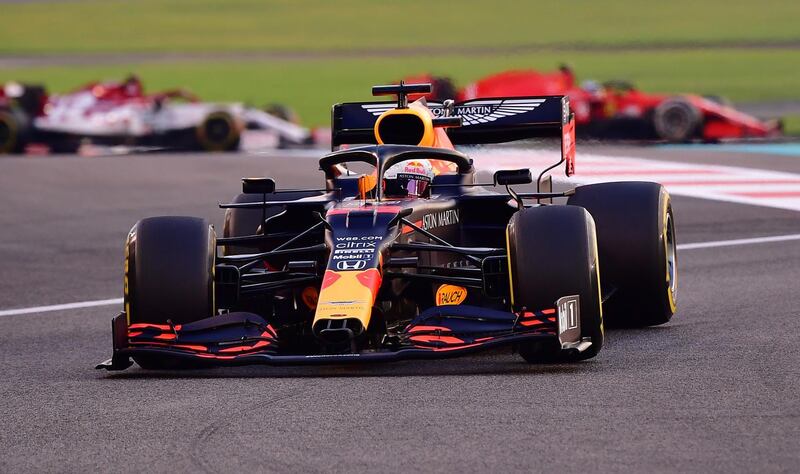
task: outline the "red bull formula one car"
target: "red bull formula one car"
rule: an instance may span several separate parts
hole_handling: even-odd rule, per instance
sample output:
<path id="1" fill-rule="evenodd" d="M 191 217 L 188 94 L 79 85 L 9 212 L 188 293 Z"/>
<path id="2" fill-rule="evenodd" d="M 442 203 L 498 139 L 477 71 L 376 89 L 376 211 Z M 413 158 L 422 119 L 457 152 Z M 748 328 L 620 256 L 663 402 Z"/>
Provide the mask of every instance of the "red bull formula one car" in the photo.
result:
<path id="1" fill-rule="evenodd" d="M 255 364 L 316 364 L 452 357 L 499 346 L 513 348 L 528 362 L 576 361 L 594 357 L 603 345 L 605 323 L 642 326 L 666 323 L 675 311 L 677 276 L 674 218 L 669 196 L 661 185 L 645 182 L 595 184 L 557 193 L 548 188 L 542 171 L 535 192 L 520 189 L 534 181 L 530 169 L 496 171 L 491 181 L 477 182 L 471 158 L 454 149 L 454 144 L 494 143 L 534 137 L 554 137 L 561 142 L 561 161 L 569 175 L 575 167 L 574 119 L 565 96 L 506 98 L 434 105 L 421 100 L 408 104 L 407 94 L 430 92 L 429 84 L 373 87 L 374 95 L 397 94 L 397 102 L 344 103 L 333 106 L 333 152 L 319 159 L 325 186 L 308 190 L 278 190 L 271 178 L 243 178 L 243 192 L 227 205 L 222 238 L 203 218 L 161 217 L 142 219 L 131 228 L 125 247 L 124 311 L 113 318 L 113 357 L 97 367 L 121 371 L 134 363 L 152 369 Z"/>
<path id="2" fill-rule="evenodd" d="M 55 153 L 75 153 L 82 144 L 159 148 L 177 150 L 229 151 L 238 149 L 244 130 L 269 130 L 276 134 L 282 144 L 304 144 L 310 141 L 309 130 L 271 114 L 235 103 L 212 103 L 200 101 L 196 96 L 182 89 L 145 93 L 141 81 L 133 75 L 121 82 L 92 82 L 68 94 L 48 95 L 43 87 L 13 83 L 6 84 L 0 93 L 0 153 L 22 153 L 30 145 L 40 145 Z"/>
<path id="3" fill-rule="evenodd" d="M 483 98 L 540 95 L 568 95 L 576 120 L 578 136 L 606 139 L 662 140 L 669 142 L 684 142 L 694 140 L 715 141 L 735 139 L 780 137 L 782 126 L 779 120 L 761 120 L 737 110 L 718 97 L 689 94 L 674 95 L 645 93 L 626 81 L 610 81 L 603 84 L 588 80 L 579 86 L 571 69 L 563 66 L 555 72 L 524 70 L 507 71 L 486 77 L 457 90 L 449 79 L 426 75 L 406 79 L 410 81 L 431 81 L 434 85 L 433 92 L 426 97 L 439 102 L 446 99 L 469 100 Z"/>

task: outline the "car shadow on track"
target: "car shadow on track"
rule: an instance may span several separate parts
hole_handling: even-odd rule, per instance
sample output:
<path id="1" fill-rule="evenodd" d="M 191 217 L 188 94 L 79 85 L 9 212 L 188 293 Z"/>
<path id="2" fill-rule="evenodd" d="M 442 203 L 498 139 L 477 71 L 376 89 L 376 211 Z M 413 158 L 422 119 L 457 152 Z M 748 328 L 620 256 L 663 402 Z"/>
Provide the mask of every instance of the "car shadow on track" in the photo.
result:
<path id="1" fill-rule="evenodd" d="M 270 367 L 258 366 L 204 369 L 180 371 L 149 371 L 134 369 L 129 372 L 109 375 L 104 379 L 200 379 L 223 378 L 345 378 L 354 377 L 363 378 L 367 377 L 472 376 L 559 374 L 575 374 L 593 372 L 592 368 L 597 366 L 598 362 L 588 362 L 576 364 L 529 365 L 522 361 L 510 360 L 506 362 L 497 361 L 489 363 L 473 360 L 471 364 L 450 364 L 439 362 L 400 362 L 378 366 L 374 365 L 325 366 Z"/>
<path id="2" fill-rule="evenodd" d="M 648 347 L 654 339 L 670 338 L 666 334 L 676 328 L 670 325 L 635 329 L 614 329 L 607 331 L 607 346 L 595 359 L 574 363 L 544 364 L 529 364 L 523 361 L 519 355 L 513 354 L 507 349 L 497 349 L 476 355 L 442 360 L 402 361 L 392 363 L 278 367 L 255 365 L 251 366 L 210 368 L 176 371 L 162 371 L 144 370 L 135 365 L 126 371 L 106 374 L 101 378 L 105 380 L 134 379 L 182 379 L 245 378 L 319 378 L 445 376 L 542 375 L 585 375 L 602 372 L 614 365 L 614 352 L 633 350 L 638 347 Z"/>

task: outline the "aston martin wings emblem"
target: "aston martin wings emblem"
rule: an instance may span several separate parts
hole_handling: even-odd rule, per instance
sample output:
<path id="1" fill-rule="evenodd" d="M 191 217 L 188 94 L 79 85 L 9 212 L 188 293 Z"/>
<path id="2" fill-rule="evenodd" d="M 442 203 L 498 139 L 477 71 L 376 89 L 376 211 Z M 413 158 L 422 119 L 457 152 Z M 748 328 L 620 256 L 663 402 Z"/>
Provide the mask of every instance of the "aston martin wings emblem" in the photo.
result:
<path id="1" fill-rule="evenodd" d="M 375 103 L 373 104 L 363 104 L 362 107 L 364 109 L 376 116 L 380 116 L 385 112 L 392 109 L 396 108 L 396 104 L 392 103 Z"/>
<path id="2" fill-rule="evenodd" d="M 515 115 L 531 111 L 535 109 L 547 100 L 545 99 L 496 99 L 474 100 L 454 105 L 454 115 L 462 117 L 462 122 L 464 126 L 481 124 L 495 121 L 501 118 Z"/>
<path id="3" fill-rule="evenodd" d="M 520 99 L 491 99 L 473 100 L 455 104 L 453 111 L 453 115 L 462 117 L 462 122 L 464 126 L 481 124 L 495 121 L 501 118 L 532 111 L 545 102 L 546 98 L 522 98 Z M 394 103 L 375 103 L 373 104 L 363 104 L 362 108 L 374 115 L 378 116 L 396 107 Z M 436 117 L 443 113 L 443 105 L 429 102 L 428 106 Z"/>
<path id="4" fill-rule="evenodd" d="M 395 103 L 382 102 L 384 103 L 372 103 L 362 104 L 361 107 L 375 116 L 381 116 L 384 112 L 397 108 Z M 439 116 L 442 112 L 443 104 L 439 102 L 426 101 L 426 105 L 433 112 L 435 116 Z"/>

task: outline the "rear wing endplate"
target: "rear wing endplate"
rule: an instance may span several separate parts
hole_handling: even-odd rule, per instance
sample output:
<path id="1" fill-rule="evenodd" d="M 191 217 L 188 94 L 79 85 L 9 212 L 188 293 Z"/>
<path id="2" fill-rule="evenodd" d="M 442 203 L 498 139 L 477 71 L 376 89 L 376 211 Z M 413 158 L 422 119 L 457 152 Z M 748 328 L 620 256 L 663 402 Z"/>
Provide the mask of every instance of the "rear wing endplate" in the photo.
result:
<path id="1" fill-rule="evenodd" d="M 456 116 L 462 119 L 462 127 L 447 128 L 446 132 L 454 145 L 501 143 L 526 139 L 546 137 L 560 137 L 562 162 L 566 162 L 566 174 L 570 177 L 574 172 L 575 148 L 575 134 L 574 115 L 570 112 L 568 96 L 533 96 L 529 97 L 517 97 L 477 99 L 446 105 L 434 102 L 426 103 L 434 118 Z M 383 113 L 396 107 L 397 102 L 358 102 L 335 104 L 332 110 L 332 146 L 334 150 L 345 144 L 375 144 L 374 124 Z"/>

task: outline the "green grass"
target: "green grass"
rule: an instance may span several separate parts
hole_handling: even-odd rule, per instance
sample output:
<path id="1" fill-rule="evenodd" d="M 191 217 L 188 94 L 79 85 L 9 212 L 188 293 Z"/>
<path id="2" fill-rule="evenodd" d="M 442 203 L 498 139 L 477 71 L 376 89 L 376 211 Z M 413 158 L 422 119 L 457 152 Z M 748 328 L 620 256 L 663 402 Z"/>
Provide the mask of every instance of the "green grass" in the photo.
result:
<path id="1" fill-rule="evenodd" d="M 210 100 L 244 101 L 257 105 L 272 102 L 286 103 L 296 109 L 305 123 L 312 125 L 328 124 L 330 104 L 340 101 L 368 99 L 370 86 L 426 71 L 450 76 L 460 84 L 509 68 L 554 69 L 562 60 L 572 64 L 581 80 L 591 78 L 602 80 L 618 78 L 632 79 L 642 90 L 656 92 L 687 92 L 724 95 L 735 101 L 775 100 L 800 97 L 800 50 L 728 50 L 724 51 L 672 51 L 625 53 L 550 53 L 471 57 L 462 55 L 439 57 L 406 57 L 393 59 L 230 62 L 123 65 L 88 67 L 49 67 L 0 70 L 0 83 L 11 79 L 44 82 L 54 91 L 64 91 L 98 78 L 119 79 L 132 70 L 141 75 L 150 90 L 183 86 Z"/>
<path id="2" fill-rule="evenodd" d="M 598 44 L 603 45 L 714 43 L 788 41 L 800 40 L 800 3 L 796 0 L 676 0 L 657 2 L 643 2 L 639 0 L 572 0 L 568 2 L 501 0 L 462 0 L 457 2 L 366 0 L 181 0 L 167 1 L 145 0 L 90 0 L 2 4 L 1 10 L 0 54 L 204 51 L 319 51 L 394 48 L 419 48 L 423 55 L 427 46 L 456 47 L 502 47 L 528 45 Z"/>
<path id="3" fill-rule="evenodd" d="M 783 118 L 784 126 L 784 134 L 796 137 L 800 137 L 800 116 L 788 116 Z"/>
<path id="4" fill-rule="evenodd" d="M 208 100 L 243 101 L 257 105 L 276 101 L 293 106 L 308 125 L 327 124 L 330 105 L 337 101 L 367 99 L 370 86 L 424 71 L 450 76 L 461 85 L 485 75 L 511 68 L 552 69 L 564 61 L 572 64 L 581 79 L 631 79 L 645 91 L 715 93 L 737 101 L 800 98 L 800 50 L 787 48 L 735 49 L 745 43 L 800 42 L 800 1 L 677 0 L 666 2 L 572 0 L 568 2 L 463 0 L 459 2 L 364 0 L 172 0 L 87 0 L 3 4 L 0 8 L 0 55 L 103 53 L 113 56 L 134 53 L 217 53 L 301 52 L 317 54 L 303 61 L 292 59 L 247 61 L 242 59 L 186 62 L 130 62 L 119 65 L 41 67 L 0 69 L 0 83 L 10 80 L 43 82 L 54 91 L 66 91 L 92 79 L 118 79 L 132 71 L 142 76 L 150 90 L 186 86 Z M 583 46 L 676 46 L 693 44 L 728 45 L 727 49 L 667 49 L 652 51 L 589 51 Z M 325 52 L 351 53 L 355 50 L 379 50 L 401 47 L 407 54 L 384 58 L 325 59 Z M 538 46 L 544 47 L 541 53 L 471 54 L 482 48 L 526 50 Z"/>

